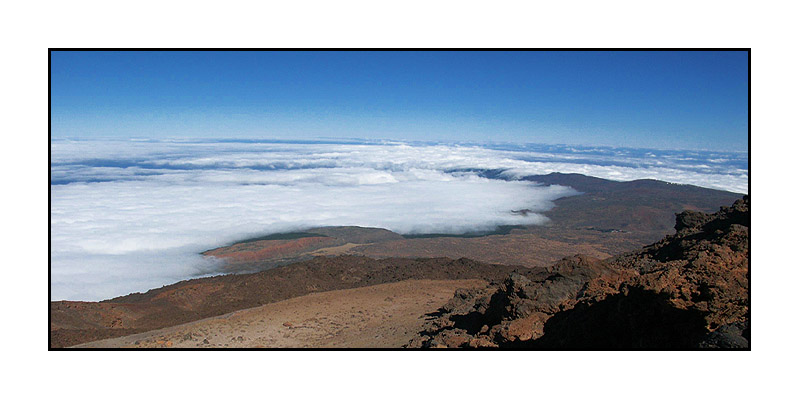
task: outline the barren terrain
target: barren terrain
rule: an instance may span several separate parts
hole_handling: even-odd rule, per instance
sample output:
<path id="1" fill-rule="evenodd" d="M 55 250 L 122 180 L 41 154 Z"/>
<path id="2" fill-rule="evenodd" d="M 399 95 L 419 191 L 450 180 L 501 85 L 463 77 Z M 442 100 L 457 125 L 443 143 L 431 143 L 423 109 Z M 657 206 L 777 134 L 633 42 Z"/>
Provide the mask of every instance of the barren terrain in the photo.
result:
<path id="1" fill-rule="evenodd" d="M 75 347 L 88 348 L 231 348 L 237 347 L 346 348 L 397 348 L 407 343 L 409 338 L 421 330 L 428 317 L 451 297 L 457 288 L 483 288 L 487 282 L 480 280 L 407 280 L 402 282 L 383 284 L 353 289 L 337 290 L 307 295 L 176 326 L 133 335 L 81 344 Z"/>
<path id="2" fill-rule="evenodd" d="M 137 293 L 101 302 L 79 302 L 67 301 L 51 302 L 51 347 L 65 347 L 96 340 L 129 335 L 186 323 L 315 293 L 372 286 L 411 280 L 452 280 L 479 279 L 489 281 L 501 279 L 509 273 L 522 268 L 509 266 L 481 263 L 466 259 L 455 260 L 444 258 L 416 259 L 374 259 L 357 256 L 340 256 L 336 257 L 319 257 L 306 261 L 251 274 L 233 274 L 185 281 L 143 293 Z"/>
<path id="3" fill-rule="evenodd" d="M 357 227 L 325 227 L 248 239 L 202 253 L 226 260 L 225 272 L 251 272 L 188 280 L 159 288 L 99 302 L 55 301 L 50 303 L 50 347 L 58 348 L 90 343 L 92 347 L 377 347 L 399 347 L 419 332 L 427 314 L 431 314 L 452 297 L 455 288 L 472 288 L 488 281 L 495 288 L 513 272 L 536 279 L 547 279 L 558 261 L 581 253 L 576 266 L 588 262 L 591 268 L 614 255 L 634 251 L 675 232 L 675 213 L 687 210 L 713 212 L 741 197 L 733 193 L 649 180 L 616 182 L 574 174 L 552 174 L 525 178 L 534 182 L 572 186 L 583 194 L 557 200 L 555 209 L 544 213 L 551 219 L 547 225 L 504 227 L 493 232 L 452 235 L 401 235 L 384 229 Z M 459 341 L 450 343 L 452 332 L 425 327 L 433 337 L 442 332 L 443 336 L 416 344 L 428 346 L 473 344 L 479 347 L 495 341 L 475 336 L 471 329 L 459 333 Z M 492 314 L 486 324 L 487 330 L 498 322 Z M 527 210 L 508 210 L 513 213 L 523 213 Z"/>
<path id="4" fill-rule="evenodd" d="M 428 257 L 469 258 L 481 262 L 523 266 L 531 268 L 548 266 L 565 257 L 580 253 L 601 259 L 617 254 L 634 250 L 674 232 L 672 225 L 674 214 L 686 210 L 713 212 L 739 198 L 738 194 L 686 185 L 678 185 L 652 180 L 618 182 L 576 174 L 554 174 L 530 176 L 524 179 L 542 184 L 571 186 L 582 194 L 555 200 L 556 207 L 544 213 L 551 220 L 546 225 L 539 225 L 506 227 L 495 232 L 471 233 L 460 235 L 401 235 L 384 229 L 356 227 L 329 227 L 248 240 L 202 253 L 223 259 L 226 264 L 226 271 L 257 271 L 308 259 L 317 256 L 357 255 L 377 258 L 400 257 Z M 508 210 L 513 213 L 525 213 L 529 210 Z"/>

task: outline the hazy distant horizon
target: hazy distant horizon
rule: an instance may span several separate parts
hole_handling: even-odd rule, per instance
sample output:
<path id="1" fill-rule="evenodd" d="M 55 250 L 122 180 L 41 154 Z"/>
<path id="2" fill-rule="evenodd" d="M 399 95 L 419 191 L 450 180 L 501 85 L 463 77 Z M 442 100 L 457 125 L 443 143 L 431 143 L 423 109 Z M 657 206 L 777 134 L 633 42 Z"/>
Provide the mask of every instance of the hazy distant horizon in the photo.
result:
<path id="1" fill-rule="evenodd" d="M 721 150 L 712 148 L 696 147 L 684 147 L 666 146 L 660 147 L 611 145 L 561 142 L 529 141 L 473 140 L 440 139 L 420 140 L 410 140 L 387 137 L 370 138 L 366 137 L 336 137 L 324 136 L 301 138 L 270 136 L 254 136 L 250 137 L 238 136 L 220 136 L 214 137 L 192 136 L 129 136 L 125 137 L 115 136 L 66 136 L 60 137 L 50 136 L 51 141 L 67 140 L 80 141 L 98 140 L 103 141 L 121 141 L 184 142 L 218 142 L 267 143 L 285 142 L 292 143 L 332 143 L 336 144 L 359 143 L 384 143 L 431 144 L 492 146 L 545 146 L 564 147 L 621 149 L 672 151 L 734 153 L 749 153 L 749 148 L 741 150 Z"/>

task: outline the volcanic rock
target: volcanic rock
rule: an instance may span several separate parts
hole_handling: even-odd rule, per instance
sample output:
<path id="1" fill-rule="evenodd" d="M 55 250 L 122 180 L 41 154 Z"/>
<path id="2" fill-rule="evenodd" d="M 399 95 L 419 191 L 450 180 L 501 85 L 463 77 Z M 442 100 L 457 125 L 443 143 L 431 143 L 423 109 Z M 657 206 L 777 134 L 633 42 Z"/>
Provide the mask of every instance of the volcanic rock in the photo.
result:
<path id="1" fill-rule="evenodd" d="M 544 349 L 693 348 L 749 348 L 749 197 L 745 197 L 713 214 L 685 211 L 676 215 L 676 233 L 638 251 L 601 261 L 590 257 L 578 256 L 566 258 L 547 269 L 512 273 L 501 283 L 480 292 L 458 292 L 422 332 L 409 343 L 407 347 L 523 347 Z"/>

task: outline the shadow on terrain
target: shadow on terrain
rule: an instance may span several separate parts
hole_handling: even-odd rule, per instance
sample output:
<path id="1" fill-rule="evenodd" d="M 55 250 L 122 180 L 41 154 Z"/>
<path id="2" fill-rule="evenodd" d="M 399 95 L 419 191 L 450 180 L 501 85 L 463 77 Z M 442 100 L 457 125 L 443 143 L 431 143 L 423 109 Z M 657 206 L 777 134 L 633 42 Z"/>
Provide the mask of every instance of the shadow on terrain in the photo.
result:
<path id="1" fill-rule="evenodd" d="M 631 288 L 627 295 L 617 294 L 591 305 L 581 304 L 572 309 L 557 313 L 545 323 L 543 336 L 537 339 L 521 343 L 521 347 L 529 347 L 542 349 L 695 349 L 706 333 L 704 316 L 702 312 L 677 308 L 670 304 L 667 296 L 637 288 Z"/>
<path id="2" fill-rule="evenodd" d="M 616 294 L 594 304 L 580 303 L 574 308 L 556 313 L 544 324 L 543 335 L 537 339 L 520 342 L 498 342 L 499 347 L 518 348 L 567 350 L 571 349 L 592 350 L 637 349 L 697 349 L 707 335 L 706 323 L 703 312 L 676 308 L 669 301 L 668 296 L 639 288 L 629 288 L 626 294 Z M 469 335 L 476 335 L 484 325 L 492 326 L 506 319 L 501 315 L 503 306 L 494 299 L 494 307 L 484 312 L 472 311 L 465 314 L 453 314 L 448 318 L 453 324 L 449 327 L 443 327 L 435 332 L 453 329 L 466 331 Z M 426 314 L 426 319 L 430 320 L 446 315 L 446 310 Z"/>

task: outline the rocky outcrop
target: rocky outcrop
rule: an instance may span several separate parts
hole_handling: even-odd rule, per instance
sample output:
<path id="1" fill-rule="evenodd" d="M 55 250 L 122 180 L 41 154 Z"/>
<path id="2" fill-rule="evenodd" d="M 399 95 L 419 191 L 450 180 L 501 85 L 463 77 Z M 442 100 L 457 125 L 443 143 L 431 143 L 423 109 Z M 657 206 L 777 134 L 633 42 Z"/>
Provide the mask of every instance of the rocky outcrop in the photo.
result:
<path id="1" fill-rule="evenodd" d="M 433 315 L 423 331 L 409 343 L 408 347 L 522 347 L 546 349 L 685 348 L 749 348 L 749 197 L 745 197 L 713 214 L 686 211 L 676 215 L 676 233 L 638 251 L 602 261 L 583 256 L 567 258 L 547 269 L 513 273 L 493 288 L 457 292 L 452 300 Z"/>

